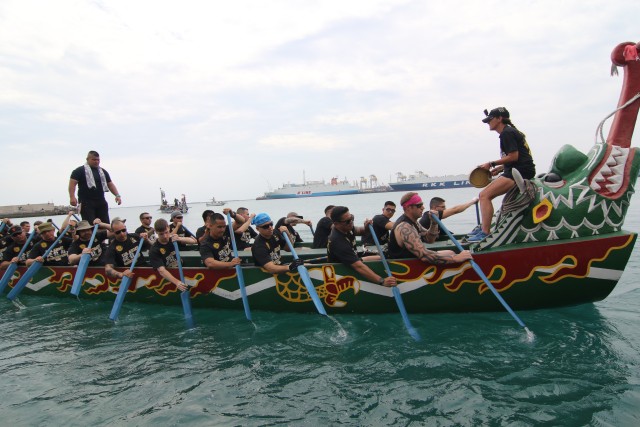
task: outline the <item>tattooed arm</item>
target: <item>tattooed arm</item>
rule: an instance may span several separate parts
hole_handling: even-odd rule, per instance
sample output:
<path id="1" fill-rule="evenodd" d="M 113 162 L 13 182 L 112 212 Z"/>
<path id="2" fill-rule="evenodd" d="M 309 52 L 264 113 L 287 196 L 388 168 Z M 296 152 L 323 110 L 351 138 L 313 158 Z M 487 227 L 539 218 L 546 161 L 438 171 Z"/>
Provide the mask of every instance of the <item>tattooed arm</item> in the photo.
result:
<path id="1" fill-rule="evenodd" d="M 448 250 L 438 252 L 429 250 L 423 245 L 420 235 L 416 229 L 409 224 L 403 222 L 397 226 L 394 232 L 397 241 L 399 245 L 404 247 L 422 261 L 429 264 L 436 264 L 459 263 L 472 258 L 469 251 L 463 251 L 458 254 Z"/>

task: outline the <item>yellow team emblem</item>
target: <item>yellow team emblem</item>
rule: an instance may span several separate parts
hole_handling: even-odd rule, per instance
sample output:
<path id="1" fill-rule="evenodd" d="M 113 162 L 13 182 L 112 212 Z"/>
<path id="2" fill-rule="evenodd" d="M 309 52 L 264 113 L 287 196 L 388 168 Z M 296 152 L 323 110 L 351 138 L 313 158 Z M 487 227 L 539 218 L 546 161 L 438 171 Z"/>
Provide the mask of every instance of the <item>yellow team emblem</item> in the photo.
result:
<path id="1" fill-rule="evenodd" d="M 116 251 L 118 252 L 122 252 L 123 248 L 123 246 L 121 245 L 117 245 L 116 247 Z"/>
<path id="2" fill-rule="evenodd" d="M 219 243 L 214 243 L 213 246 L 213 248 L 217 250 L 217 248 L 218 250 L 220 246 Z"/>
<path id="3" fill-rule="evenodd" d="M 165 248 L 160 248 L 160 251 L 163 256 L 166 252 Z"/>

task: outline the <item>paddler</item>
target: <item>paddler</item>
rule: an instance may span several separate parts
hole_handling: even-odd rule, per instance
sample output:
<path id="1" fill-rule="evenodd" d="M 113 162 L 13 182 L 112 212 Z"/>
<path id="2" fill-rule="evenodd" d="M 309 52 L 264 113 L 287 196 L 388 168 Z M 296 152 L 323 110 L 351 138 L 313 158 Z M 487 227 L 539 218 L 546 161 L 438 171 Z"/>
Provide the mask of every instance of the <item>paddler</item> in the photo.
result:
<path id="1" fill-rule="evenodd" d="M 2 254 L 2 261 L 0 264 L 0 270 L 7 269 L 10 263 L 18 263 L 18 265 L 25 265 L 25 261 L 27 260 L 27 252 L 30 248 L 30 247 L 18 258 L 17 256 L 26 242 L 27 238 L 25 231 L 23 230 L 21 226 L 16 224 L 10 227 L 8 233 L 9 237 L 9 241 L 8 245 Z M 31 241 L 30 246 L 34 243 Z"/>
<path id="2" fill-rule="evenodd" d="M 291 264 L 287 265 L 282 264 L 280 251 L 288 246 L 280 233 L 287 233 L 291 242 L 293 240 L 286 226 L 281 226 L 278 233 L 274 232 L 273 222 L 268 214 L 264 213 L 259 213 L 253 219 L 252 224 L 256 227 L 258 234 L 251 248 L 252 254 L 256 265 L 263 268 L 273 274 L 277 274 L 297 271 L 297 267 L 304 264 L 302 259 L 293 260 Z"/>
<path id="3" fill-rule="evenodd" d="M 68 235 L 62 238 L 56 246 L 48 255 L 46 259 L 41 258 L 48 249 L 49 249 L 56 239 L 56 230 L 52 224 L 48 222 L 43 222 L 37 226 L 37 230 L 40 235 L 41 240 L 35 244 L 29 253 L 25 264 L 29 266 L 37 261 L 49 266 L 65 266 L 69 265 L 68 258 L 68 250 L 73 241 L 72 237 Z"/>
<path id="4" fill-rule="evenodd" d="M 176 234 L 171 234 L 169 230 L 169 224 L 165 219 L 161 218 L 155 221 L 154 226 L 157 235 L 157 239 L 151 247 L 149 255 L 151 266 L 166 280 L 174 284 L 181 291 L 187 290 L 187 285 L 171 274 L 167 269 L 170 268 L 178 268 L 177 257 L 173 243 L 175 241 L 179 243 L 186 243 L 189 239 L 185 237 L 181 237 Z"/>
<path id="5" fill-rule="evenodd" d="M 215 213 L 210 216 L 210 224 L 208 229 L 208 233 L 205 238 L 200 244 L 199 249 L 203 263 L 207 268 L 218 269 L 233 268 L 241 263 L 240 258 L 233 257 L 233 252 L 231 240 L 225 217 L 219 213 Z"/>
<path id="6" fill-rule="evenodd" d="M 106 247 L 102 242 L 112 235 L 107 230 L 111 230 L 110 225 L 104 223 L 98 218 L 96 218 L 93 225 L 98 224 L 98 229 L 92 247 L 88 247 L 94 227 L 87 221 L 83 220 L 79 222 L 76 231 L 78 237 L 70 246 L 68 252 L 69 264 L 74 265 L 78 264 L 83 254 L 90 254 L 89 266 L 104 266 L 104 255 Z"/>
<path id="7" fill-rule="evenodd" d="M 418 194 L 414 192 L 408 192 L 401 198 L 400 203 L 404 213 L 397 220 L 391 232 L 389 244 L 388 248 L 389 258 L 417 258 L 426 263 L 431 264 L 437 264 L 460 263 L 472 258 L 471 254 L 467 249 L 457 254 L 451 250 L 433 251 L 427 249 L 424 245 L 428 238 L 432 243 L 439 233 L 438 228 L 426 229 L 417 222 L 422 216 L 424 209 L 424 203 Z"/>
<path id="8" fill-rule="evenodd" d="M 109 277 L 114 278 L 133 277 L 133 272 L 129 269 L 121 272 L 114 268 L 123 268 L 131 266 L 142 238 L 145 242 L 142 247 L 143 250 L 148 250 L 150 246 L 147 233 L 144 232 L 139 234 L 128 233 L 125 222 L 119 218 L 115 218 L 111 223 L 111 229 L 114 235 L 114 239 L 110 243 L 106 251 L 105 266 L 105 272 Z M 142 253 L 140 253 L 135 266 L 148 266 L 147 262 Z"/>

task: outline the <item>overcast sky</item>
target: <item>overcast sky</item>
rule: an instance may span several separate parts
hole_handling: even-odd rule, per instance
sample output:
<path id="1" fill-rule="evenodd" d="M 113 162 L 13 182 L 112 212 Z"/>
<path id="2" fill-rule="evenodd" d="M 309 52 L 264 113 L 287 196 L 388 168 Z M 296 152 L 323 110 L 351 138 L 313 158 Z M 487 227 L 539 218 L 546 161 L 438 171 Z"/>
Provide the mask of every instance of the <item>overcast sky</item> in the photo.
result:
<path id="1" fill-rule="evenodd" d="M 412 173 L 419 170 L 431 175 L 469 173 L 477 164 L 499 158 L 498 137 L 481 122 L 483 109 L 506 105 L 516 126 L 526 133 L 539 172 L 547 170 L 559 146 L 570 143 L 586 153 L 593 144 L 597 124 L 616 107 L 623 76 L 610 77 L 610 52 L 619 42 L 639 40 L 639 1 L 470 1 L 364 0 L 146 1 L 0 0 L 0 147 L 2 154 L 0 205 L 48 202 L 68 204 L 68 181 L 71 170 L 83 164 L 88 150 L 97 150 L 122 195 L 124 206 L 152 204 L 159 201 L 159 187 L 164 188 L 169 199 L 184 193 L 192 201 L 254 198 L 287 182 L 301 182 L 305 170 L 307 180 L 329 180 L 334 176 L 352 181 L 375 174 L 380 182 L 394 181 L 396 172 Z"/>

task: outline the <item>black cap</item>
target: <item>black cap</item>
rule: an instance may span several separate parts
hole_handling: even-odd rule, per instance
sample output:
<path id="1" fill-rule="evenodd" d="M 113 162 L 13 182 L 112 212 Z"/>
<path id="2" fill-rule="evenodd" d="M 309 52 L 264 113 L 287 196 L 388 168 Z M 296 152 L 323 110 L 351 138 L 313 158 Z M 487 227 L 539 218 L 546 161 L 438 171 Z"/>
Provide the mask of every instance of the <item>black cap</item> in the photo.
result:
<path id="1" fill-rule="evenodd" d="M 9 228 L 8 233 L 11 235 L 18 234 L 22 233 L 23 229 L 22 228 L 20 225 L 14 225 Z"/>
<path id="2" fill-rule="evenodd" d="M 484 113 L 487 116 L 481 121 L 484 123 L 488 123 L 492 118 L 499 117 L 509 118 L 510 116 L 508 110 L 504 107 L 499 107 L 492 109 L 489 113 L 485 108 Z"/>

